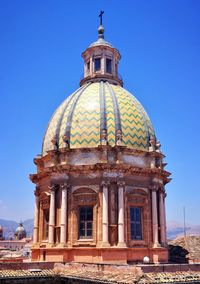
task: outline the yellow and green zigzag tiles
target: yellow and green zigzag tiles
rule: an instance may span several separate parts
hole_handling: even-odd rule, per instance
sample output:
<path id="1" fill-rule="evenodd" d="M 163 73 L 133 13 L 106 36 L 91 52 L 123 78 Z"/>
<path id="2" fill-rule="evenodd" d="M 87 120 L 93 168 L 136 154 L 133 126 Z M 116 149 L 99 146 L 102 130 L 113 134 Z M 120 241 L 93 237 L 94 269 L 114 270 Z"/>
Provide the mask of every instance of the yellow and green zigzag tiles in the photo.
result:
<path id="1" fill-rule="evenodd" d="M 114 114 L 113 103 L 111 95 L 105 83 L 104 91 L 105 89 L 104 97 L 105 95 L 106 112 L 107 130 L 107 140 L 109 145 L 114 146 L 115 144 L 115 119 Z"/>
<path id="2" fill-rule="evenodd" d="M 70 148 L 93 147 L 97 147 L 100 143 L 100 113 L 99 90 L 99 83 L 93 83 L 87 87 L 80 97 L 75 107 L 74 114 L 72 120 L 71 130 L 70 135 Z"/>
<path id="3" fill-rule="evenodd" d="M 70 147 L 73 148 L 98 147 L 100 144 L 100 122 L 101 118 L 100 111 L 100 98 L 99 94 L 100 90 L 100 82 L 83 86 L 64 101 L 54 114 L 49 124 L 44 138 L 43 147 L 43 154 L 46 154 L 47 151 L 53 149 L 51 141 L 57 132 L 59 139 L 58 141 L 60 149 L 65 146 L 62 138 L 66 131 L 66 127 L 70 112 L 71 112 L 74 104 L 73 114 L 70 129 Z M 138 102 L 136 98 L 123 88 L 117 85 L 110 84 L 117 100 L 120 115 L 122 134 L 123 145 L 126 145 L 128 148 L 137 149 L 148 151 L 149 138 L 152 134 L 155 136 L 153 127 L 149 118 L 142 105 Z M 115 146 L 115 138 L 116 134 L 115 121 L 115 117 L 112 97 L 108 87 L 104 81 L 104 87 L 105 111 L 107 131 L 107 139 L 110 146 Z"/>

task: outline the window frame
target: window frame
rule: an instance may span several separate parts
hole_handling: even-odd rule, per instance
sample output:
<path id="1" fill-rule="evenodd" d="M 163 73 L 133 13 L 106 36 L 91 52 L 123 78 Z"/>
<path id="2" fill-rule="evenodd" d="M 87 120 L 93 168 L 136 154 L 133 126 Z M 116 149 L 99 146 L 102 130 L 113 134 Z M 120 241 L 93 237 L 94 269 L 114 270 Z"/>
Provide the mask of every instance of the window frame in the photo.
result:
<path id="1" fill-rule="evenodd" d="M 79 214 L 78 231 L 78 239 L 81 240 L 89 240 L 93 239 L 93 234 L 94 226 L 93 221 L 94 223 L 94 207 L 90 205 L 87 205 L 83 206 L 79 206 Z M 92 216 L 91 220 L 87 219 L 88 209 L 91 209 L 92 215 Z M 82 208 L 86 209 L 84 213 L 85 220 L 81 220 L 81 209 L 84 209 Z M 84 228 L 82 229 L 85 233 L 83 236 L 81 233 L 81 225 L 82 223 Z M 91 235 L 88 235 L 88 231 L 91 231 Z M 87 225 L 91 225 L 91 229 L 87 227 L 89 226 Z"/>
<path id="2" fill-rule="evenodd" d="M 111 74 L 112 74 L 112 59 L 110 58 L 106 58 L 106 73 Z M 110 63 L 110 73 L 109 71 L 107 67 L 108 67 L 107 64 L 108 60 Z"/>
<path id="3" fill-rule="evenodd" d="M 101 72 L 101 57 L 97 57 L 95 58 L 94 59 L 94 72 Z M 96 66 L 96 60 L 99 60 L 99 68 L 97 71 Z"/>
<path id="4" fill-rule="evenodd" d="M 50 210 L 49 208 L 45 208 L 44 210 L 43 208 L 43 240 L 46 241 L 48 240 L 49 236 L 49 220 Z M 47 217 L 48 215 L 48 219 Z"/>
<path id="5" fill-rule="evenodd" d="M 143 239 L 143 227 L 142 223 L 143 217 L 142 218 L 143 214 L 142 207 L 138 206 L 130 206 L 129 210 L 129 214 L 130 218 L 129 217 L 130 227 L 130 240 L 133 241 L 142 241 Z M 140 215 L 140 219 L 139 221 L 135 220 L 137 219 L 136 216 L 136 210 L 139 209 Z M 140 225 L 140 235 L 137 236 L 137 230 L 136 226 L 139 225 Z M 132 210 L 135 209 L 134 215 L 134 220 L 131 219 L 132 213 L 131 215 L 131 210 Z M 135 232 L 132 236 L 132 226 L 134 227 Z"/>

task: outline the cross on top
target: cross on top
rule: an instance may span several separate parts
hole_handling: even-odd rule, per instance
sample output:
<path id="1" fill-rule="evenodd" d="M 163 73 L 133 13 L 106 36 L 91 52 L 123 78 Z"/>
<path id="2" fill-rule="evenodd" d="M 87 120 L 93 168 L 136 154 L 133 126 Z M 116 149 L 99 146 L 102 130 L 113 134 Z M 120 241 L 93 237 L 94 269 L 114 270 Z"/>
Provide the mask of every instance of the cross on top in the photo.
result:
<path id="1" fill-rule="evenodd" d="M 104 13 L 105 12 L 101 10 L 99 15 L 100 19 L 100 25 L 102 25 L 102 17 Z"/>

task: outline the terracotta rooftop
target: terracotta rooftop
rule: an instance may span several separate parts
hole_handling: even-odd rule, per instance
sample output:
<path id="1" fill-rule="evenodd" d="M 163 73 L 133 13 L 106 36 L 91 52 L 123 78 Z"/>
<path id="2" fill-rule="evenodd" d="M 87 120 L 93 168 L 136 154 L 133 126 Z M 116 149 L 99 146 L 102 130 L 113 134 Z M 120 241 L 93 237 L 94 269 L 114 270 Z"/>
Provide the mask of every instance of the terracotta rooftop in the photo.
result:
<path id="1" fill-rule="evenodd" d="M 170 252 L 170 257 L 176 261 L 177 263 L 177 259 L 179 256 L 180 260 L 185 257 L 185 260 L 195 261 L 199 261 L 200 263 L 200 236 L 189 236 L 183 237 L 179 237 L 172 241 L 167 244 L 169 244 Z"/>
<path id="2" fill-rule="evenodd" d="M 69 267 L 65 270 L 57 268 L 53 270 L 40 270 L 36 271 L 24 270 L 6 270 L 0 271 L 0 280 L 3 279 L 17 278 L 21 277 L 25 279 L 35 277 L 39 278 L 48 277 L 53 277 L 70 278 L 96 282 L 97 283 L 122 283 L 126 284 L 133 283 L 143 284 L 164 283 L 193 283 L 200 280 L 200 272 L 192 272 L 194 271 L 187 272 L 165 273 L 143 273 L 137 266 L 132 270 L 123 271 L 123 273 L 121 269 L 116 269 L 108 271 L 98 271 L 92 268 L 88 270 L 88 267 L 82 268 L 74 266 Z"/>

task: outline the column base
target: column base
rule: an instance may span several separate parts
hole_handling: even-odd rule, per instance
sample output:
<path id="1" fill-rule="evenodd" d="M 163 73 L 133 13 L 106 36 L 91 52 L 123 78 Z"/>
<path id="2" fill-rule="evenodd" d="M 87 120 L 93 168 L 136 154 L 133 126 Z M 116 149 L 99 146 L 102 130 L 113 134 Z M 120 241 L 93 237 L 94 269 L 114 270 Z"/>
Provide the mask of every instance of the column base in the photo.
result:
<path id="1" fill-rule="evenodd" d="M 110 247 L 110 246 L 109 242 L 102 242 L 102 245 L 100 246 L 105 247 Z"/>
<path id="2" fill-rule="evenodd" d="M 117 247 L 124 248 L 128 247 L 127 246 L 125 242 L 119 242 L 117 245 Z"/>
<path id="3" fill-rule="evenodd" d="M 154 243 L 153 246 L 153 248 L 160 248 L 161 247 L 160 243 Z"/>
<path id="4" fill-rule="evenodd" d="M 50 247 L 55 247 L 55 243 L 47 243 L 46 247 L 52 248 Z"/>
<path id="5" fill-rule="evenodd" d="M 67 247 L 67 244 L 65 243 L 59 243 L 57 247 Z"/>

